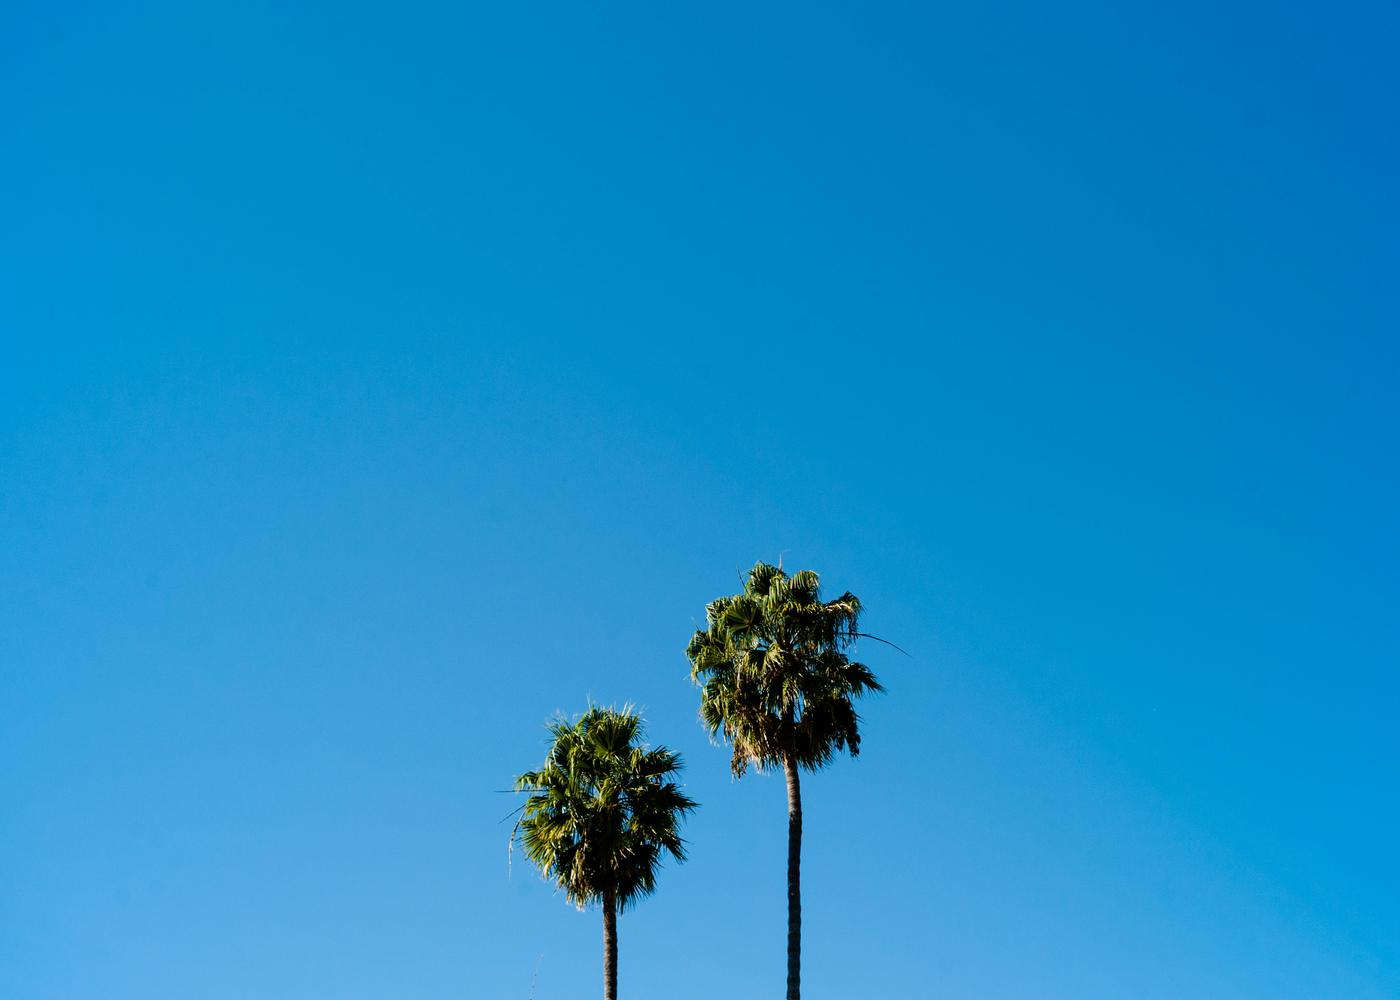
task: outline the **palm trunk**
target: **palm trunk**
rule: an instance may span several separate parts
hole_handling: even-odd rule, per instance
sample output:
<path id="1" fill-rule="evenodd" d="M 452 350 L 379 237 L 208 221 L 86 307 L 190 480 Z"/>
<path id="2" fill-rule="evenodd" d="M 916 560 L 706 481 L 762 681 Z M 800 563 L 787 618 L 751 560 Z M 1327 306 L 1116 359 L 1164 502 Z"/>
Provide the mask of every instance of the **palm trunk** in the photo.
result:
<path id="1" fill-rule="evenodd" d="M 614 896 L 609 893 L 604 896 L 603 905 L 604 971 L 604 1000 L 617 1000 L 617 945 L 616 908 Z"/>
<path id="2" fill-rule="evenodd" d="M 788 816 L 788 927 L 787 950 L 787 1000 L 800 1000 L 801 920 L 800 881 L 800 863 L 802 828 L 802 810 L 798 767 L 791 753 L 786 753 L 783 761 L 787 790 Z"/>

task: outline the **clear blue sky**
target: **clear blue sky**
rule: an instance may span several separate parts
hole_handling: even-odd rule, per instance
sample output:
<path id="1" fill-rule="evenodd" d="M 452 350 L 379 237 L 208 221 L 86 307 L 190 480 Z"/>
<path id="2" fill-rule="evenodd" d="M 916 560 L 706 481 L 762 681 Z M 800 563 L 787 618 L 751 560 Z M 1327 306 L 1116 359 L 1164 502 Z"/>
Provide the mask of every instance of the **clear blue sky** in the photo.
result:
<path id="1" fill-rule="evenodd" d="M 18 3 L 0 20 L 0 971 L 0 995 L 13 1000 L 442 1000 L 593 997 L 600 991 L 600 920 L 572 910 L 507 849 L 510 778 L 541 760 L 549 714 L 630 699 L 688 762 L 693 858 L 620 925 L 623 997 L 772 998 L 782 989 L 784 794 L 773 777 L 734 783 L 698 725 L 682 647 L 710 598 L 736 589 L 741 567 L 778 556 L 864 598 L 869 628 L 913 653 L 862 648 L 890 691 L 865 707 L 866 751 L 806 783 L 806 995 L 1011 1000 L 1372 1000 L 1400 995 L 1400 606 L 1396 398 L 1400 205 L 1395 6 L 1381 3 L 604 4 L 240 3 Z"/>

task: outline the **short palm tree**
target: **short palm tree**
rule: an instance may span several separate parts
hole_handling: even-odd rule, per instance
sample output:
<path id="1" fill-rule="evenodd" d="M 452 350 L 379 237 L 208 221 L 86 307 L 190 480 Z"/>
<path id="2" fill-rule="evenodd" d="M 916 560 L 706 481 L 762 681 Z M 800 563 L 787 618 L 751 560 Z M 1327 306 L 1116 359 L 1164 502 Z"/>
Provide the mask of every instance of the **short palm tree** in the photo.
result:
<path id="1" fill-rule="evenodd" d="M 857 756 L 861 740 L 852 698 L 882 689 L 870 669 L 845 654 L 857 636 L 861 602 L 849 592 L 832 601 L 821 601 L 819 575 L 808 570 L 787 575 L 781 568 L 759 562 L 750 571 L 742 593 L 714 600 L 707 608 L 707 628 L 696 632 L 687 647 L 693 678 L 702 688 L 700 717 L 712 736 L 720 735 L 732 746 L 731 768 L 738 778 L 752 765 L 759 770 L 781 766 L 786 779 L 788 807 L 788 882 L 787 999 L 799 1000 L 801 940 L 800 860 L 803 823 L 799 771 L 814 771 L 830 763 L 842 748 Z"/>
<path id="2" fill-rule="evenodd" d="M 617 914 L 654 891 L 663 851 L 684 862 L 686 852 L 679 831 L 682 818 L 697 806 L 673 779 L 683 767 L 681 757 L 664 746 L 649 748 L 643 744 L 643 722 L 633 710 L 594 707 L 571 723 L 561 717 L 548 724 L 553 740 L 542 768 L 519 775 L 515 788 L 529 793 L 516 828 L 526 855 L 580 910 L 593 903 L 600 904 L 604 923 L 604 1000 L 617 1000 Z"/>

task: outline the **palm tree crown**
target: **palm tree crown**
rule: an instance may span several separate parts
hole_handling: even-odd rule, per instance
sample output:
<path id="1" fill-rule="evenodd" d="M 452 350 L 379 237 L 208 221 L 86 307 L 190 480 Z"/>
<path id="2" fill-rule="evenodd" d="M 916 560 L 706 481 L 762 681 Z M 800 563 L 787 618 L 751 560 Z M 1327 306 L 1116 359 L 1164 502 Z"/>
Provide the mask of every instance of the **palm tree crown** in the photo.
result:
<path id="1" fill-rule="evenodd" d="M 663 851 L 683 862 L 686 853 L 679 829 L 682 817 L 697 806 L 672 779 L 682 768 L 681 756 L 663 746 L 648 748 L 642 744 L 643 722 L 634 711 L 593 706 L 572 724 L 560 717 L 548 725 L 553 741 L 542 768 L 518 776 L 515 789 L 530 793 L 516 828 L 527 856 L 565 892 L 567 900 L 580 908 L 595 901 L 624 910 L 653 891 Z"/>
<path id="2" fill-rule="evenodd" d="M 787 575 L 781 568 L 760 562 L 750 571 L 742 593 L 715 600 L 707 606 L 707 628 L 696 632 L 687 647 L 693 679 L 702 686 L 701 718 L 711 735 L 721 735 L 732 747 L 731 767 L 737 777 L 751 764 L 760 770 L 790 761 L 807 771 L 827 765 L 840 749 L 859 755 L 860 735 L 852 697 L 883 690 L 870 669 L 845 654 L 859 633 L 860 600 L 848 592 L 831 601 L 821 601 L 819 575 L 806 570 Z"/>

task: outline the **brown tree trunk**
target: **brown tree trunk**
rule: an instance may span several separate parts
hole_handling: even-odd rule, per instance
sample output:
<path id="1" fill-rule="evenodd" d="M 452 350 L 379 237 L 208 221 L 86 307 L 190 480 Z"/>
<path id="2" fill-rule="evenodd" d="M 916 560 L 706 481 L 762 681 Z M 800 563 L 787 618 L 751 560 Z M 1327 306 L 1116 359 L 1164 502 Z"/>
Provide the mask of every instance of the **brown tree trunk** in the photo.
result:
<path id="1" fill-rule="evenodd" d="M 788 927 L 787 950 L 787 1000 L 800 1000 L 801 920 L 800 881 L 800 863 L 802 828 L 802 810 L 798 767 L 791 753 L 786 753 L 783 762 L 787 788 L 788 818 Z"/>
<path id="2" fill-rule="evenodd" d="M 617 939 L 615 898 L 610 894 L 604 896 L 603 907 L 604 969 L 604 1000 L 617 1000 Z"/>

